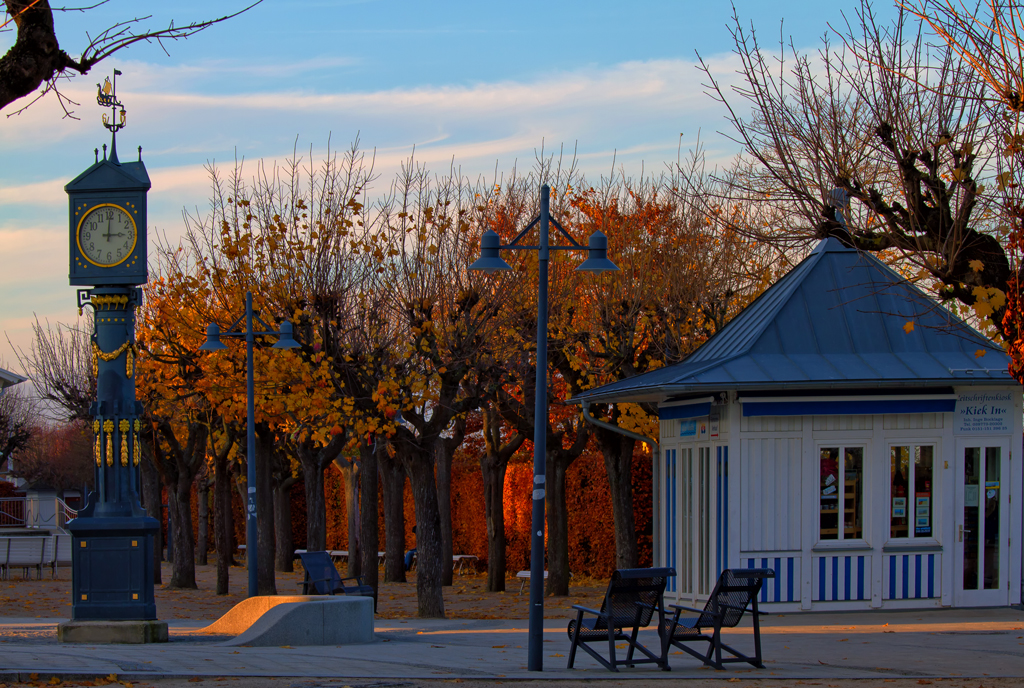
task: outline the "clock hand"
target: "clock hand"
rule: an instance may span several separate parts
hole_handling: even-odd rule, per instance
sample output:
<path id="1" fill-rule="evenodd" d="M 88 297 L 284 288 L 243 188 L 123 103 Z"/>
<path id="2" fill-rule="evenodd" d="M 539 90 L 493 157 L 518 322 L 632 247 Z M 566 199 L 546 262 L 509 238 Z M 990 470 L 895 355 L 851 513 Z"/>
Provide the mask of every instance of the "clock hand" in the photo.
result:
<path id="1" fill-rule="evenodd" d="M 108 223 L 107 234 L 103 235 L 108 242 L 109 242 L 111 236 L 113 236 L 111 233 L 111 220 L 108 216 Z"/>

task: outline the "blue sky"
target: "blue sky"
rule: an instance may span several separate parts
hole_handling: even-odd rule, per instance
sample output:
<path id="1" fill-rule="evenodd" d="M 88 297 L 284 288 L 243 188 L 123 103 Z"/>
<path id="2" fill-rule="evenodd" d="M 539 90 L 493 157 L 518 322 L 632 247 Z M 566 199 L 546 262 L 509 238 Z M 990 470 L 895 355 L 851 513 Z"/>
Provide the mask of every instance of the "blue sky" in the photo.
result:
<path id="1" fill-rule="evenodd" d="M 32 318 L 69 322 L 76 318 L 74 290 L 67 285 L 67 202 L 62 186 L 93 162 L 93 149 L 108 141 L 95 100 L 95 84 L 118 67 L 118 95 L 128 108 L 128 126 L 118 137 L 120 156 L 125 160 L 140 144 L 154 185 L 149 197 L 150 229 L 174 236 L 182 228 L 181 209 L 206 206 L 205 163 L 229 166 L 237 156 L 247 162 L 283 160 L 297 143 L 299 151 L 344 148 L 358 134 L 365 150 L 376 150 L 381 189 L 415 145 L 417 159 L 436 169 L 446 169 L 452 160 L 470 177 L 532 166 L 537 148 L 577 150 L 580 167 L 592 177 L 608 172 L 614 159 L 628 174 L 661 170 L 701 137 L 714 157 L 726 161 L 736 148 L 716 131 L 725 129 L 724 110 L 704 93 L 694 54 L 699 51 L 722 79 L 731 80 L 738 64 L 731 54 L 729 3 L 684 0 L 471 2 L 460 0 L 266 0 L 247 14 L 181 42 L 167 44 L 169 57 L 156 45 L 140 44 L 62 86 L 81 120 L 65 119 L 56 99 L 49 96 L 20 115 L 7 117 L 16 107 L 0 112 L 0 328 L 16 346 L 28 348 Z M 161 27 L 228 13 L 246 3 L 222 0 L 167 3 L 113 0 L 93 11 L 58 13 L 55 20 L 61 45 L 71 55 L 80 54 L 87 38 L 118 21 L 152 12 L 146 26 Z M 765 43 L 774 47 L 781 30 L 800 47 L 817 47 L 830 22 L 837 27 L 856 6 L 798 0 L 783 3 L 737 0 L 736 8 L 744 23 L 753 22 Z M 17 370 L 12 348 L 2 341 L 0 365 Z M 14 32 L 0 32 L 0 53 L 14 43 Z M 883 17 L 895 14 L 889 2 L 875 8 Z"/>

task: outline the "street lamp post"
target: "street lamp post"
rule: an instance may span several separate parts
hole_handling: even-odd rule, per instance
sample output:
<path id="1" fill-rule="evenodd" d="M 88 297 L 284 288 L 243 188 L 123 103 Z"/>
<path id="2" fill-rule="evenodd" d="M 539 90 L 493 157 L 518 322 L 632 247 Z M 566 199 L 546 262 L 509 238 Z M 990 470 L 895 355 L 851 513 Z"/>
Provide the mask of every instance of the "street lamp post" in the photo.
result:
<path id="1" fill-rule="evenodd" d="M 254 366 L 254 344 L 256 336 L 278 336 L 278 341 L 270 348 L 281 349 L 298 348 L 299 344 L 293 339 L 293 327 L 287 319 L 282 322 L 280 331 L 274 330 L 253 311 L 252 292 L 246 292 L 246 309 L 244 315 L 238 318 L 224 333 L 215 322 L 207 327 L 207 340 L 199 349 L 205 351 L 225 350 L 227 346 L 220 341 L 220 337 L 244 337 L 246 342 L 247 402 L 247 516 L 246 547 L 248 578 L 248 596 L 255 597 L 258 593 L 257 570 L 257 521 L 255 457 Z M 255 319 L 266 331 L 253 331 L 253 325 Z M 245 330 L 235 330 L 245 320 Z"/>
<path id="2" fill-rule="evenodd" d="M 541 211 L 508 245 L 501 245 L 499 236 L 492 230 L 486 230 L 481 238 L 481 257 L 471 265 L 470 269 L 491 273 L 512 268 L 500 256 L 500 249 L 521 250 L 538 250 L 539 258 L 538 314 L 534 427 L 534 474 L 532 498 L 531 557 L 530 578 L 528 652 L 528 671 L 543 671 L 542 647 L 544 591 L 546 444 L 548 405 L 547 390 L 548 267 L 550 250 L 582 251 L 586 249 L 568 234 L 557 220 L 550 217 L 549 207 L 550 187 L 544 184 L 541 188 Z M 588 244 L 588 259 L 576 269 L 586 272 L 601 272 L 619 269 L 607 257 L 607 238 L 599 229 L 590 236 Z M 549 245 L 549 224 L 553 224 L 570 245 L 566 246 Z M 536 246 L 519 243 L 536 224 L 539 230 L 539 242 Z"/>

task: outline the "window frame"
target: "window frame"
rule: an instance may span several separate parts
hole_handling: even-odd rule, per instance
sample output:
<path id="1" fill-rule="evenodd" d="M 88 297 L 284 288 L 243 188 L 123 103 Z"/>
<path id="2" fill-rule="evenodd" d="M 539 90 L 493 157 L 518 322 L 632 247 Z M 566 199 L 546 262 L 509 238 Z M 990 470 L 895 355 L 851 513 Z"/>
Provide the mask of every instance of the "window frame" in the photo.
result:
<path id="1" fill-rule="evenodd" d="M 867 476 L 869 472 L 870 456 L 870 440 L 862 438 L 856 438 L 851 441 L 836 440 L 836 441 L 823 440 L 816 442 L 815 453 L 815 512 L 817 516 L 815 530 L 816 543 L 813 549 L 859 549 L 869 547 L 867 536 L 869 511 L 864 504 L 868 490 Z M 822 451 L 826 449 L 838 449 L 840 459 L 837 483 L 845 487 L 841 491 L 838 487 L 836 538 L 823 538 L 821 523 L 821 471 Z M 846 452 L 851 449 L 859 449 L 861 453 L 859 506 L 861 537 L 846 537 L 844 527 L 840 525 L 845 510 Z"/>
<path id="2" fill-rule="evenodd" d="M 886 463 L 885 542 L 890 545 L 905 547 L 911 545 L 923 547 L 938 545 L 940 528 L 941 479 L 943 472 L 942 446 L 938 438 L 901 438 L 888 440 L 886 444 Z M 908 490 L 905 507 L 907 515 L 907 535 L 899 536 L 892 536 L 893 485 L 892 470 L 893 449 L 897 447 L 908 447 L 910 451 L 908 463 L 908 473 L 905 477 L 908 487 L 916 484 L 916 467 L 914 459 L 915 447 L 932 447 L 932 455 L 930 507 L 931 535 L 916 535 L 913 524 L 916 508 L 916 492 Z"/>

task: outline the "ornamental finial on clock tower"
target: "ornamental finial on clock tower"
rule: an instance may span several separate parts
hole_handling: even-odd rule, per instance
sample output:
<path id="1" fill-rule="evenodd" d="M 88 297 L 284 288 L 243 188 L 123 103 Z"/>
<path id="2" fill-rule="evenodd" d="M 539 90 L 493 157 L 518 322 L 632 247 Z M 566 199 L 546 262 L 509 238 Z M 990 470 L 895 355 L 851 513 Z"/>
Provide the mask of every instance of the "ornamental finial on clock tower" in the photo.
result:
<path id="1" fill-rule="evenodd" d="M 123 105 L 116 97 L 116 77 L 123 73 L 115 68 L 113 74 L 113 83 L 109 77 L 105 79 L 103 84 L 97 84 L 97 103 L 102 107 L 111 107 L 109 118 L 105 112 L 102 116 L 103 125 L 112 133 L 112 139 L 110 159 L 113 163 L 118 163 L 116 152 L 116 132 L 126 126 L 126 111 Z"/>

